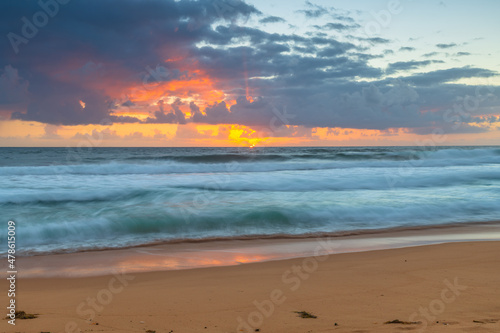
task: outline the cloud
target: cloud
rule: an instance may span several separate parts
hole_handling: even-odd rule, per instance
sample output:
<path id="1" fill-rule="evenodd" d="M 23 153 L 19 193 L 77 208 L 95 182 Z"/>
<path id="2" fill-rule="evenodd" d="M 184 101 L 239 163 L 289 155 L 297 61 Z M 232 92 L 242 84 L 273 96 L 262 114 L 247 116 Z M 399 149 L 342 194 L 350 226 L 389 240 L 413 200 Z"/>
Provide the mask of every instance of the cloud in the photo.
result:
<path id="1" fill-rule="evenodd" d="M 413 128 L 408 132 L 423 135 L 428 135 L 437 133 L 456 134 L 467 134 L 484 133 L 489 131 L 489 129 L 485 127 L 477 126 L 473 126 L 466 123 L 461 123 L 457 124 L 449 123 L 445 122 L 444 124 L 437 127 L 431 127 L 433 126 L 418 128 Z"/>
<path id="2" fill-rule="evenodd" d="M 409 52 L 417 50 L 413 47 L 401 47 L 399 50 L 400 52 L 407 51 Z"/>
<path id="3" fill-rule="evenodd" d="M 446 49 L 456 47 L 457 45 L 456 43 L 452 43 L 446 44 L 440 43 L 442 44 L 436 44 L 436 48 L 437 47 L 441 49 Z"/>
<path id="4" fill-rule="evenodd" d="M 280 17 L 276 16 L 268 16 L 264 18 L 258 21 L 263 24 L 272 23 L 285 23 L 286 21 L 286 20 Z"/>
<path id="5" fill-rule="evenodd" d="M 105 140 L 107 141 L 112 140 L 118 140 L 122 139 L 122 137 L 118 135 L 116 131 L 109 128 L 105 128 L 105 129 L 98 131 L 100 130 L 94 129 L 92 130 L 91 134 L 83 134 L 79 132 L 78 132 L 70 139 L 82 140 L 80 141 L 87 142 L 94 142 L 96 137 L 100 140 L 98 141 Z"/>
<path id="6" fill-rule="evenodd" d="M 77 125 L 111 123 L 184 124 L 188 127 L 201 124 L 250 126 L 264 132 L 271 130 L 277 136 L 294 132 L 289 128 L 301 128 L 306 132 L 315 127 L 387 130 L 401 127 L 421 133 L 438 126 L 447 126 L 442 115 L 461 96 L 473 96 L 477 87 L 450 83 L 465 78 L 488 78 L 499 74 L 495 71 L 477 67 L 459 67 L 425 72 L 426 66 L 444 62 L 437 58 L 441 53 L 424 54 L 425 58 L 437 56 L 435 59 L 390 62 L 385 70 L 373 64 L 372 59 L 395 53 L 390 47 L 391 40 L 380 37 L 367 38 L 344 34 L 340 37 L 332 37 L 330 31 L 348 31 L 360 26 L 349 14 L 308 2 L 302 13 L 308 18 L 322 18 L 310 35 L 293 32 L 269 32 L 260 27 L 242 24 L 251 16 L 263 15 L 258 9 L 242 1 L 229 1 L 225 7 L 217 7 L 212 0 L 151 0 L 143 3 L 132 0 L 109 1 L 69 2 L 51 22 L 26 45 L 20 45 L 19 55 L 14 53 L 6 37 L 0 41 L 0 105 L 17 104 L 24 106 L 12 110 L 11 118 L 55 125 Z M 36 3 L 0 3 L 0 27 L 5 31 L 20 31 L 19 18 L 39 9 Z M 281 18 L 274 16 L 263 16 L 261 23 L 284 22 Z M 400 47 L 399 52 L 417 51 L 412 47 Z M 497 98 L 488 106 L 494 109 L 500 104 Z M 402 76 L 398 73 L 409 70 L 420 72 Z M 395 74 L 396 80 L 385 78 L 389 74 Z M 464 126 L 463 131 L 478 130 Z M 49 131 L 46 135 L 58 135 Z"/>
<path id="7" fill-rule="evenodd" d="M 108 127 L 101 130 L 97 129 L 93 129 L 90 133 L 84 133 L 78 132 L 69 139 L 73 141 L 75 140 L 87 143 L 90 142 L 94 142 L 97 140 L 100 142 L 115 143 L 120 142 L 127 141 L 135 145 L 139 142 L 146 140 L 150 140 L 152 142 L 159 140 L 168 140 L 172 136 L 162 132 L 162 131 L 158 129 L 154 129 L 154 134 L 151 136 L 145 135 L 144 133 L 137 131 L 132 132 L 127 134 L 119 135 L 117 131 Z"/>
<path id="8" fill-rule="evenodd" d="M 453 81 L 464 78 L 470 78 L 474 77 L 483 78 L 487 78 L 495 76 L 498 76 L 498 73 L 490 70 L 467 66 L 460 68 L 455 68 L 440 70 L 424 73 L 415 74 L 410 76 L 403 79 L 417 85 L 436 85 L 445 83 Z"/>
<path id="9" fill-rule="evenodd" d="M 148 117 L 145 123 L 161 123 L 182 124 L 186 124 L 186 119 L 184 113 L 180 110 L 180 106 L 184 104 L 180 100 L 176 100 L 175 102 L 170 105 L 171 110 L 166 113 L 164 107 L 166 103 L 162 100 L 158 101 L 159 110 L 154 113 L 154 117 Z"/>
<path id="10" fill-rule="evenodd" d="M 367 42 L 371 44 L 387 44 L 391 42 L 390 40 L 384 38 L 378 37 L 364 38 L 356 37 L 352 37 L 357 40 Z"/>
<path id="11" fill-rule="evenodd" d="M 155 129 L 154 132 L 155 133 L 153 137 L 153 139 L 167 139 L 167 135 L 160 131 L 161 130 Z"/>
<path id="12" fill-rule="evenodd" d="M 144 3 L 131 0 L 109 0 L 89 3 L 73 1 L 60 8 L 58 15 L 27 43 L 19 45 L 19 54 L 15 53 L 7 38 L 0 40 L 0 68 L 6 68 L 0 79 L 0 103 L 5 104 L 26 100 L 27 108 L 23 111 L 17 111 L 12 114 L 13 119 L 40 121 L 45 123 L 71 125 L 97 123 L 107 118 L 124 122 L 134 122 L 138 119 L 112 116 L 114 99 L 123 91 L 131 87 L 154 83 L 179 80 L 186 73 L 165 63 L 165 59 L 176 58 L 180 54 L 187 54 L 193 45 L 214 36 L 212 24 L 232 22 L 261 12 L 242 1 L 232 1 L 220 9 L 210 0 L 186 1 L 162 0 L 152 0 Z M 18 3 L 2 3 L 0 5 L 0 30 L 22 34 L 22 22 L 19 18 L 26 16 L 41 10 L 36 2 Z M 82 107 L 80 101 L 84 101 L 86 108 Z M 99 13 L 110 13 L 107 17 Z"/>
<path id="13" fill-rule="evenodd" d="M 429 52 L 431 53 L 427 53 L 422 56 L 427 58 L 430 57 L 434 57 L 440 54 L 437 52 Z"/>
<path id="14" fill-rule="evenodd" d="M 422 61 L 416 61 L 398 62 L 392 63 L 387 67 L 386 72 L 388 74 L 392 74 L 399 71 L 403 71 L 410 70 L 426 66 L 437 63 L 444 63 L 444 61 L 440 60 L 426 60 Z"/>
<path id="15" fill-rule="evenodd" d="M 0 105 L 9 105 L 18 103 L 23 102 L 28 100 L 29 93 L 28 92 L 29 82 L 25 80 L 19 76 L 18 70 L 7 64 L 3 70 L 0 70 Z"/>
<path id="16" fill-rule="evenodd" d="M 37 86 L 37 89 L 32 91 L 32 98 L 25 112 L 14 112 L 11 119 L 16 119 L 28 121 L 37 121 L 45 123 L 61 125 L 97 124 L 110 117 L 110 107 L 111 103 L 106 96 L 97 91 L 87 90 L 75 85 L 69 84 L 64 84 L 47 78 L 42 81 L 46 84 L 42 86 Z M 85 102 L 85 108 L 80 102 Z"/>
<path id="17" fill-rule="evenodd" d="M 321 26 L 317 25 L 312 26 L 319 30 L 329 30 L 342 31 L 354 29 L 358 28 L 361 26 L 358 24 L 352 24 L 334 23 L 330 22 Z"/>
<path id="18" fill-rule="evenodd" d="M 296 12 L 304 14 L 307 18 L 318 18 L 326 15 L 329 14 L 329 10 L 327 8 L 314 4 L 309 1 L 306 1 L 306 6 L 309 8 L 304 10 L 299 10 Z"/>
<path id="19" fill-rule="evenodd" d="M 56 140 L 61 139 L 61 136 L 57 134 L 58 130 L 58 127 L 53 125 L 46 125 L 44 129 L 45 130 L 45 134 L 41 137 L 41 139 Z"/>

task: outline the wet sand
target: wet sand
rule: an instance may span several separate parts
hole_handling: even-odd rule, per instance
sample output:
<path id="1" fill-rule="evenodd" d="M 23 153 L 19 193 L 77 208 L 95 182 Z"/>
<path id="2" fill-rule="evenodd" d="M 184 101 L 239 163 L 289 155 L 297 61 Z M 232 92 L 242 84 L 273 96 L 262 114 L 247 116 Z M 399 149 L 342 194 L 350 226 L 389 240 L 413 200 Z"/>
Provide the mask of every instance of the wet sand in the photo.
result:
<path id="1" fill-rule="evenodd" d="M 130 272 L 123 274 L 73 278 L 64 277 L 36 278 L 20 277 L 17 282 L 16 309 L 38 314 L 38 319 L 16 320 L 16 327 L 10 326 L 5 319 L 0 322 L 0 332 L 149 332 L 274 332 L 420 332 L 500 332 L 500 290 L 499 286 L 500 266 L 500 241 L 484 241 L 479 242 L 462 242 L 350 253 L 329 254 L 320 247 L 316 256 L 245 264 L 233 266 L 150 272 Z M 89 259 L 103 257 L 97 252 L 73 254 Z M 297 312 L 304 311 L 318 318 L 301 318 Z M 3 280 L 1 289 L 8 290 L 7 282 Z M 47 258 L 39 257 L 41 267 Z M 400 323 L 384 324 L 397 319 Z"/>

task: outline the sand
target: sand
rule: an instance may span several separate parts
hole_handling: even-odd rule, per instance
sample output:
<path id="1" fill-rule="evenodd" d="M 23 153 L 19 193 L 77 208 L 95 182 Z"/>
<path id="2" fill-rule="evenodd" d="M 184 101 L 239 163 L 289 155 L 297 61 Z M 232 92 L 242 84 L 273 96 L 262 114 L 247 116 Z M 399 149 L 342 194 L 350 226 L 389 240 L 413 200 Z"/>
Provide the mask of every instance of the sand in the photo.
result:
<path id="1" fill-rule="evenodd" d="M 0 321 L 0 332 L 87 332 L 240 332 L 365 332 L 500 332 L 500 241 L 464 242 L 354 253 L 349 253 L 230 266 L 81 278 L 23 278 L 17 281 L 17 309 L 38 314 L 38 318 L 26 320 L 17 319 L 15 328 L 5 320 Z M 298 311 L 304 311 L 318 318 L 301 318 Z M 384 324 L 395 319 L 408 323 Z M 5 279 L 1 285 L 2 290 L 8 290 Z"/>

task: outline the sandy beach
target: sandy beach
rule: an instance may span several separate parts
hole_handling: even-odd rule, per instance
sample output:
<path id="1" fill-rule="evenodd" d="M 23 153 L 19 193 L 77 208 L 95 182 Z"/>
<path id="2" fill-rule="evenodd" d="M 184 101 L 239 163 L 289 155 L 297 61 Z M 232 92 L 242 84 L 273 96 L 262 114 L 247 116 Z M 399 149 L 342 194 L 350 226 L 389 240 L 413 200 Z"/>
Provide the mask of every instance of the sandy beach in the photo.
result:
<path id="1" fill-rule="evenodd" d="M 16 326 L 10 326 L 6 319 L 0 322 L 0 332 L 159 332 L 400 332 L 405 331 L 424 332 L 500 332 L 500 313 L 498 279 L 500 275 L 500 241 L 453 243 L 353 253 L 325 255 L 319 251 L 318 256 L 231 266 L 76 278 L 22 278 L 17 281 L 17 309 L 39 315 L 36 319 L 16 320 Z M 302 318 L 301 311 L 317 318 Z M 2 290 L 7 290 L 8 284 L 3 279 Z"/>

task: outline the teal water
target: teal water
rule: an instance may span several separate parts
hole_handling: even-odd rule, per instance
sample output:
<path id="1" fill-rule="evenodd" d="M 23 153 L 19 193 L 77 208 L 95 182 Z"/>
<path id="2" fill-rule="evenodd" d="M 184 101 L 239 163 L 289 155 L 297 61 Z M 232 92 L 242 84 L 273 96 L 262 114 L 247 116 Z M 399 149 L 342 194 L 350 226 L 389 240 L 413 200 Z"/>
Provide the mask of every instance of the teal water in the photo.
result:
<path id="1" fill-rule="evenodd" d="M 53 148 L 0 148 L 0 210 L 3 221 L 15 220 L 17 224 L 17 244 L 20 252 L 26 254 L 57 251 L 78 251 L 92 249 L 120 247 L 173 240 L 264 235 L 297 235 L 310 233 L 500 220 L 500 147 L 446 147 L 431 149 L 412 147 L 346 148 L 103 148 L 81 149 Z M 6 226 L 3 231 L 1 252 L 5 252 Z"/>

